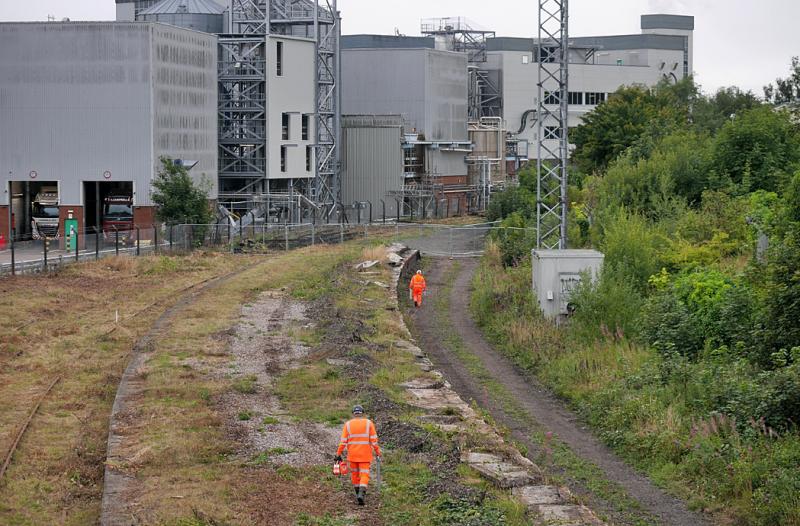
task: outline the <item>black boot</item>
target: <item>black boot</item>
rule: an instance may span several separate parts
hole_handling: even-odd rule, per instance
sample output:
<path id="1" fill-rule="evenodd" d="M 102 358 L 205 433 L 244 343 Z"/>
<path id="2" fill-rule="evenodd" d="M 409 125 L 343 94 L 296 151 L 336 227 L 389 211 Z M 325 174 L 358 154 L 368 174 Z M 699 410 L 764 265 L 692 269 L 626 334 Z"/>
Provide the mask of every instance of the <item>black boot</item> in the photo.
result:
<path id="1" fill-rule="evenodd" d="M 357 495 L 358 505 L 362 506 L 365 505 L 366 488 L 360 487 L 358 489 Z"/>
<path id="2" fill-rule="evenodd" d="M 357 498 L 359 497 L 360 493 L 360 487 L 358 486 L 354 486 L 354 491 Z"/>

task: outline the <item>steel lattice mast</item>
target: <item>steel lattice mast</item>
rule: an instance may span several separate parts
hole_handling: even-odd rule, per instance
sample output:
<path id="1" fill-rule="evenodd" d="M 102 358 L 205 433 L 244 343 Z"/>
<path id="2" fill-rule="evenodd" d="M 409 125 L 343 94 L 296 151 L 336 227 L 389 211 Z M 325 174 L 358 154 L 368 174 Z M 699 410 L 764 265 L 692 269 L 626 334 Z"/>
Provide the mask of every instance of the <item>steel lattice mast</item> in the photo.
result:
<path id="1" fill-rule="evenodd" d="M 568 112 L 568 0 L 539 0 L 538 39 L 536 47 L 538 71 L 537 140 L 537 248 L 552 249 L 565 249 L 567 245 L 567 214 Z"/>
<path id="2" fill-rule="evenodd" d="M 340 186 L 339 176 L 340 100 L 339 86 L 340 66 L 339 60 L 340 20 L 336 0 L 230 0 L 230 25 L 227 34 L 220 36 L 220 173 L 223 178 L 236 179 L 235 194 L 244 195 L 270 191 L 267 179 L 268 106 L 266 102 L 268 97 L 266 36 L 272 34 L 314 39 L 316 55 L 314 66 L 316 98 L 315 102 L 316 166 L 314 180 L 295 180 L 296 189 L 319 207 L 321 213 L 330 214 L 339 200 Z"/>

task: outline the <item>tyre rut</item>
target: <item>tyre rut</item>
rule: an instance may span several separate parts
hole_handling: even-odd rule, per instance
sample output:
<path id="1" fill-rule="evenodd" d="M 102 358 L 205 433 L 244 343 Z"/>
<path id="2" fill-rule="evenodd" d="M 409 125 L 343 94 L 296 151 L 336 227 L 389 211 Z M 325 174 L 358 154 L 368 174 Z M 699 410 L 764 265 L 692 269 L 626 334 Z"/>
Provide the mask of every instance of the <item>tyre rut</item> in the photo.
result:
<path id="1" fill-rule="evenodd" d="M 473 274 L 478 264 L 478 260 L 465 260 L 461 264 L 447 302 L 449 309 L 446 318 L 463 341 L 465 348 L 473 355 L 479 358 L 482 366 L 491 379 L 501 384 L 513 398 L 517 406 L 544 429 L 553 433 L 579 457 L 597 466 L 609 481 L 618 485 L 650 515 L 661 524 L 680 526 L 708 524 L 703 516 L 689 510 L 685 503 L 658 488 L 647 478 L 622 461 L 593 435 L 565 405 L 534 379 L 522 373 L 488 343 L 473 320 L 469 311 L 469 292 Z M 531 424 L 517 414 L 509 414 L 498 401 L 493 399 L 481 383 L 448 349 L 442 338 L 435 316 L 425 310 L 434 308 L 430 299 L 422 310 L 410 314 L 418 338 L 438 369 L 442 371 L 458 393 L 467 399 L 471 398 L 491 413 L 495 420 L 509 428 L 514 438 L 528 447 L 530 451 L 541 448 L 531 440 Z M 445 288 L 448 277 L 454 270 L 452 260 L 434 259 L 426 277 L 434 295 Z M 594 501 L 591 506 L 608 512 L 615 521 L 627 522 L 619 513 Z"/>

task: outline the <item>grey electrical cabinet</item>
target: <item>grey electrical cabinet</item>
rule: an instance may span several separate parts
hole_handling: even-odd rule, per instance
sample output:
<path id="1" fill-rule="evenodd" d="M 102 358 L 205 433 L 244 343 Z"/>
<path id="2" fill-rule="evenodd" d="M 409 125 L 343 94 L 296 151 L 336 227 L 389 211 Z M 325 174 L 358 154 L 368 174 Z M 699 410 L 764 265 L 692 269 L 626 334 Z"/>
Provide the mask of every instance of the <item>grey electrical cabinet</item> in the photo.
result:
<path id="1" fill-rule="evenodd" d="M 532 252 L 532 279 L 534 294 L 546 318 L 553 319 L 558 319 L 570 313 L 570 294 L 586 275 L 593 280 L 597 278 L 601 270 L 604 258 L 603 254 L 594 250 L 534 250 Z"/>

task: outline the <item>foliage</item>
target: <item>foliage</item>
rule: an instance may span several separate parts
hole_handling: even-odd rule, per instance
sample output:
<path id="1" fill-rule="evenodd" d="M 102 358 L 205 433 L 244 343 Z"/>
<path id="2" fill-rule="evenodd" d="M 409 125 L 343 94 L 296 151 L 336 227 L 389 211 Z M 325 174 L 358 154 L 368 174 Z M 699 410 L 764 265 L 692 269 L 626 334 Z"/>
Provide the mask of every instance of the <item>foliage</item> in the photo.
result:
<path id="1" fill-rule="evenodd" d="M 633 144 L 655 122 L 662 128 L 670 128 L 679 124 L 685 117 L 684 111 L 674 91 L 670 91 L 664 87 L 661 93 L 656 89 L 649 89 L 638 86 L 620 87 L 605 103 L 599 105 L 595 110 L 584 116 L 582 124 L 576 128 L 572 135 L 576 148 L 571 159 L 583 173 L 591 173 L 605 169 L 611 161 Z"/>
<path id="2" fill-rule="evenodd" d="M 758 190 L 777 191 L 783 186 L 788 178 L 786 174 L 793 172 L 800 158 L 800 140 L 789 115 L 783 112 L 775 112 L 771 107 L 759 107 L 742 113 L 724 125 L 714 139 L 711 158 L 714 168 L 717 187 L 730 186 L 735 193 L 742 194 Z"/>
<path id="3" fill-rule="evenodd" d="M 160 221 L 173 224 L 181 223 L 186 224 L 206 224 L 211 223 L 214 217 L 210 207 L 208 194 L 210 189 L 210 184 L 204 176 L 199 185 L 193 181 L 185 167 L 167 158 L 161 158 L 162 168 L 152 183 L 153 187 L 152 200 L 158 207 L 157 216 Z"/>
<path id="4" fill-rule="evenodd" d="M 691 119 L 696 129 L 701 132 L 714 133 L 720 129 L 726 122 L 747 110 L 760 106 L 762 103 L 755 94 L 750 91 L 745 92 L 736 87 L 726 87 L 718 90 L 714 95 L 707 97 L 699 97 L 694 103 L 691 110 Z"/>
<path id="5" fill-rule="evenodd" d="M 603 440 L 662 484 L 690 499 L 690 505 L 719 512 L 723 522 L 759 525 L 800 524 L 800 250 L 800 131 L 790 115 L 757 100 L 753 94 L 729 87 L 707 97 L 689 80 L 673 86 L 623 88 L 588 115 L 575 134 L 573 182 L 569 189 L 571 246 L 595 246 L 607 256 L 598 281 L 584 280 L 570 299 L 576 309 L 568 323 L 555 327 L 544 320 L 532 298 L 525 235 L 492 239 L 475 278 L 472 305 L 474 316 L 491 341 L 518 366 L 535 374 L 581 411 Z M 530 225 L 535 212 L 535 189 L 528 180 L 497 207 L 497 217 L 514 226 Z M 793 75 L 768 101 L 785 100 L 800 66 L 795 58 Z"/>
<path id="6" fill-rule="evenodd" d="M 773 104 L 792 103 L 800 102 L 800 57 L 796 56 L 791 59 L 791 69 L 790 74 L 786 79 L 777 78 L 774 86 L 772 83 L 764 87 L 765 99 Z"/>

